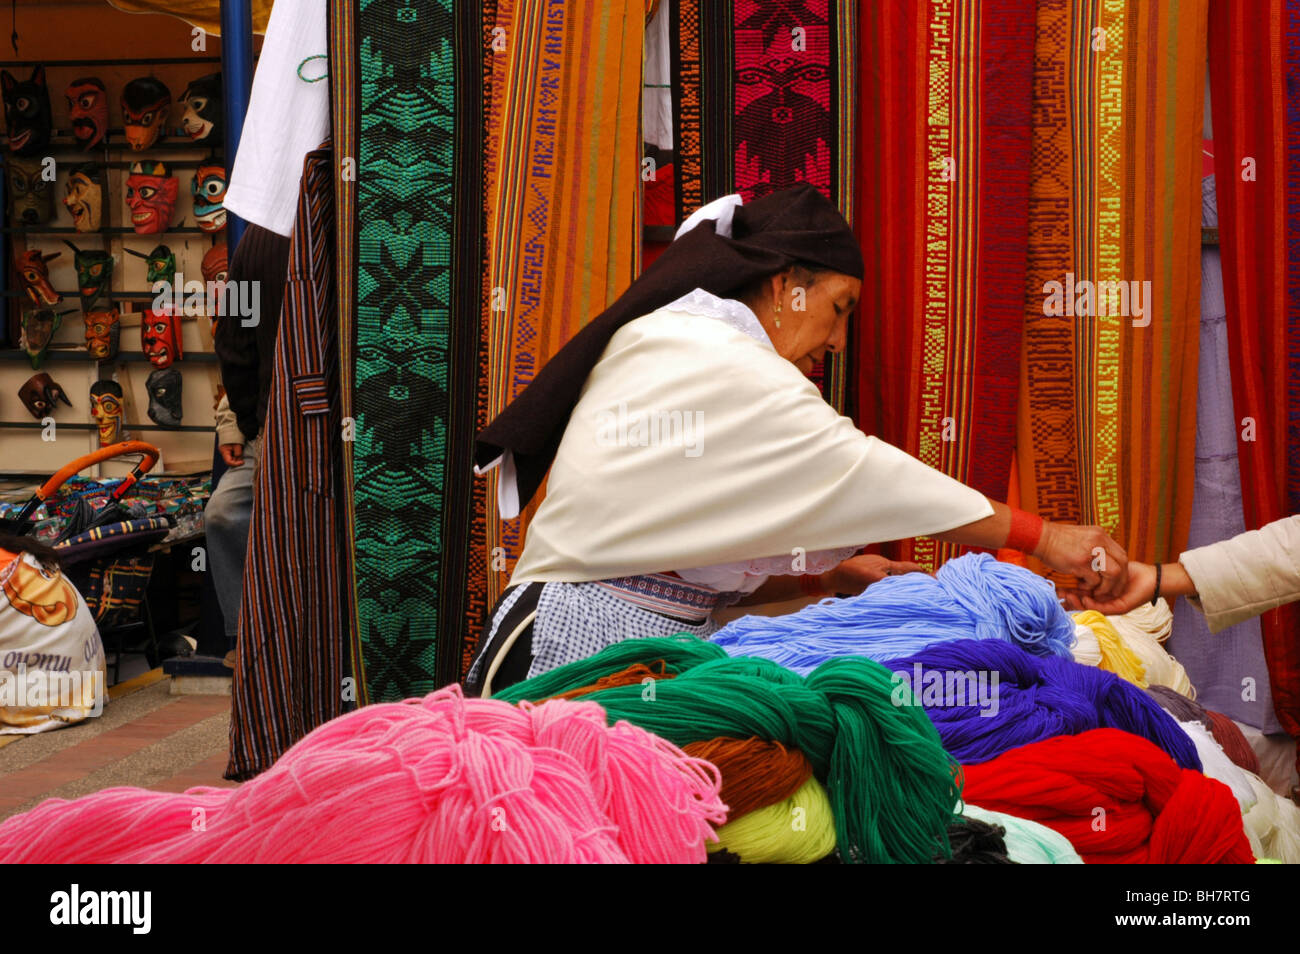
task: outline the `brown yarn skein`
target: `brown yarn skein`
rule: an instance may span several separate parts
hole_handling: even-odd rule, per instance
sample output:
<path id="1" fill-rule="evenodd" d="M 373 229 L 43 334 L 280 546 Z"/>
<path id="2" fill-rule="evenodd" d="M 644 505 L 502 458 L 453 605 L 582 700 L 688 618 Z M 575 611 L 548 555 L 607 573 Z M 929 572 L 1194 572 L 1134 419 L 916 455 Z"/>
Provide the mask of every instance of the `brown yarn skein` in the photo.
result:
<path id="1" fill-rule="evenodd" d="M 787 748 L 778 742 L 762 740 L 756 737 L 745 740 L 721 737 L 686 744 L 682 750 L 689 755 L 709 761 L 719 769 L 722 777 L 721 798 L 729 807 L 728 818 L 733 819 L 784 800 L 794 795 L 812 775 L 812 766 L 801 751 Z"/>
<path id="2" fill-rule="evenodd" d="M 1239 727 L 1232 719 L 1223 713 L 1207 710 L 1207 714 L 1211 722 L 1211 731 L 1215 740 L 1223 749 L 1225 753 L 1234 764 L 1256 775 L 1260 775 L 1260 766 L 1257 755 Z"/>

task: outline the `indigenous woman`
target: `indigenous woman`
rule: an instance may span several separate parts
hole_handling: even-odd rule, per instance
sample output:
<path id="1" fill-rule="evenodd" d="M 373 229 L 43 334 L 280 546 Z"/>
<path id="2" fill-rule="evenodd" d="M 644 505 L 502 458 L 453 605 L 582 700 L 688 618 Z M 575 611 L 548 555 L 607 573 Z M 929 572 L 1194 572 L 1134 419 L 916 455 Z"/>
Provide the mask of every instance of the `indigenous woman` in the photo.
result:
<path id="1" fill-rule="evenodd" d="M 814 187 L 801 185 L 744 204 L 734 195 L 705 206 L 683 224 L 672 244 L 622 296 L 561 349 L 522 393 L 480 436 L 476 453 L 479 474 L 496 469 L 501 517 L 513 518 L 547 478 L 547 493 L 530 526 L 509 587 L 491 614 L 467 686 L 483 694 L 594 653 L 621 639 L 687 632 L 706 637 L 718 627 L 712 615 L 720 605 L 788 600 L 803 592 L 857 593 L 881 576 L 918 568 L 854 553 L 868 544 L 923 535 L 970 546 L 1017 548 L 1080 580 L 1081 589 L 1102 600 L 1121 590 L 1127 577 L 1125 552 L 1100 528 L 1048 523 L 998 503 L 860 430 L 830 407 L 806 376 L 824 355 L 844 348 L 848 321 L 859 297 L 863 264 L 858 244 L 843 217 Z"/>

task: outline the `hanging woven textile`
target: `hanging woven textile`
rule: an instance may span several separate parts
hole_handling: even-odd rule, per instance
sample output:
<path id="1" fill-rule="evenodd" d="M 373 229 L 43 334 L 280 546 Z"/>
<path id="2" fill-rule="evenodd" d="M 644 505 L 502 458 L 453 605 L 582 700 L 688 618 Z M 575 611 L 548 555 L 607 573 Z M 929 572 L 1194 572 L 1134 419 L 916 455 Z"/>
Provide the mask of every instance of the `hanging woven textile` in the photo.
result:
<path id="1" fill-rule="evenodd" d="M 1033 0 L 965 0 L 911 4 L 874 0 L 864 5 L 860 27 L 860 95 L 862 104 L 855 219 L 868 269 L 858 310 L 859 333 L 854 361 L 860 426 L 997 500 L 1006 499 L 1014 442 L 1030 169 L 1030 101 L 1035 23 Z M 921 538 L 900 544 L 900 557 L 933 567 L 959 552 L 956 547 Z"/>
<path id="2" fill-rule="evenodd" d="M 748 200 L 806 181 L 817 187 L 851 219 L 854 136 L 857 3 L 852 0 L 806 0 L 796 3 L 772 3 L 759 0 L 674 0 L 671 15 L 674 138 L 677 154 L 677 218 L 679 222 L 706 202 L 736 191 Z M 843 411 L 848 397 L 844 355 L 833 355 L 812 374 L 833 406 Z"/>
<path id="3" fill-rule="evenodd" d="M 457 679 L 463 679 L 472 663 L 490 606 L 488 593 L 497 591 L 497 581 L 491 567 L 488 542 L 488 481 L 475 480 L 471 487 L 465 584 L 466 599 L 461 627 L 461 651 Z M 489 38 L 488 54 L 482 58 L 481 115 L 482 206 L 480 219 L 482 230 L 480 250 L 484 256 L 488 247 L 487 229 L 491 218 L 491 193 L 486 185 L 495 181 L 496 139 L 494 133 L 500 129 L 499 117 L 493 108 L 494 48 L 499 46 L 502 33 L 497 32 L 498 3 L 494 0 L 483 0 L 480 11 L 482 36 Z M 476 409 L 475 434 L 484 429 L 490 421 L 489 391 L 490 369 L 489 363 L 490 331 L 489 313 L 482 303 L 491 303 L 492 285 L 488 271 L 482 268 L 480 283 L 480 310 L 476 362 L 475 405 Z"/>
<path id="4" fill-rule="evenodd" d="M 359 703 L 398 700 L 423 694 L 459 677 L 471 490 L 469 453 L 476 424 L 475 382 L 478 357 L 481 225 L 480 7 L 473 3 L 438 0 L 412 5 L 391 0 L 360 0 L 356 17 L 359 81 L 357 113 L 355 319 L 351 446 L 351 522 L 354 549 L 357 629 L 352 654 Z"/>
<path id="5" fill-rule="evenodd" d="M 1193 496 L 1199 300 L 1200 139 L 1202 126 L 1206 0 L 1039 0 L 1035 59 L 1034 117 L 1023 357 L 1017 444 L 1020 506 L 1054 520 L 1101 525 L 1124 545 L 1130 557 L 1146 561 L 1175 559 L 1186 540 Z"/>
<path id="6" fill-rule="evenodd" d="M 1248 530 L 1300 511 L 1300 42 L 1300 4 L 1292 0 L 1268 0 L 1250 5 L 1212 0 L 1210 7 L 1210 83 L 1224 294 L 1245 521 Z M 1300 738 L 1300 612 L 1293 603 L 1261 616 L 1261 629 L 1275 712 L 1285 732 Z"/>
<path id="7" fill-rule="evenodd" d="M 640 136 L 641 64 L 645 16 L 644 0 L 499 0 L 487 38 L 491 67 L 488 128 L 488 284 L 481 306 L 489 341 L 487 412 L 479 420 L 492 419 L 526 387 L 543 364 L 589 320 L 597 315 L 632 282 L 640 255 Z M 488 479 L 486 540 L 489 565 L 487 603 L 494 606 L 522 549 L 528 522 L 541 496 L 515 520 L 499 520 L 494 477 Z"/>

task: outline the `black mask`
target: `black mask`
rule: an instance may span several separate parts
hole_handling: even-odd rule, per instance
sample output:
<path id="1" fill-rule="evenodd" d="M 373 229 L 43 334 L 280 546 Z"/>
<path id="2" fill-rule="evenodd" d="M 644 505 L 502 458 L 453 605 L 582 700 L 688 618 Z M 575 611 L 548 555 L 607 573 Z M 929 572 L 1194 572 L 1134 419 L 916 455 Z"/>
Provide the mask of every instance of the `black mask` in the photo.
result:
<path id="1" fill-rule="evenodd" d="M 223 113 L 221 73 L 215 73 L 200 77 L 189 83 L 180 100 L 185 109 L 181 123 L 183 131 L 192 141 L 201 142 L 216 149 L 223 145 Z"/>
<path id="2" fill-rule="evenodd" d="M 148 416 L 156 423 L 165 427 L 175 427 L 181 424 L 183 411 L 182 406 L 182 376 L 177 368 L 167 368 L 153 371 L 145 381 L 149 397 Z"/>
<path id="3" fill-rule="evenodd" d="M 2 87 L 10 152 L 25 157 L 44 155 L 50 142 L 51 124 L 51 108 L 43 66 L 35 66 L 29 80 L 20 82 L 7 71 L 0 71 L 0 83 Z"/>

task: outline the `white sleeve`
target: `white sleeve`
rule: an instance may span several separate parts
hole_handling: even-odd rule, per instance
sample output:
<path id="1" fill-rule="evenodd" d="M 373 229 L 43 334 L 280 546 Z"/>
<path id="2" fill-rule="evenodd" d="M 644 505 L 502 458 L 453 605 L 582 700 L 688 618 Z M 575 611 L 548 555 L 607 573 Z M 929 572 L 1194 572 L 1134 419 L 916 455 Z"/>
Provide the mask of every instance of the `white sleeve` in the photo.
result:
<path id="1" fill-rule="evenodd" d="M 330 137 L 329 80 L 324 77 L 313 83 L 300 78 L 299 69 L 308 80 L 327 76 L 326 0 L 275 0 L 252 85 L 250 102 L 224 203 L 231 213 L 286 237 L 292 233 L 304 156 Z"/>
<path id="2" fill-rule="evenodd" d="M 1179 559 L 1197 588 L 1198 598 L 1189 601 L 1206 615 L 1209 628 L 1214 632 L 1300 598 L 1300 514 L 1275 521 L 1258 530 L 1248 531 L 1228 540 L 1183 552 Z"/>

